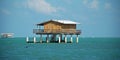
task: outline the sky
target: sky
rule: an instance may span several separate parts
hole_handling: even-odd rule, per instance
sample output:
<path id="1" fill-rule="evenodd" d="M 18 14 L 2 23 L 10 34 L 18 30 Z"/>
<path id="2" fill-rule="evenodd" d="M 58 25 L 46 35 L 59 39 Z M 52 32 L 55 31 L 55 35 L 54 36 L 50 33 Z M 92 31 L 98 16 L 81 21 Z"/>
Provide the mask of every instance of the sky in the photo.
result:
<path id="1" fill-rule="evenodd" d="M 77 30 L 81 30 L 82 32 L 80 36 L 83 37 L 120 37 L 120 3 L 119 5 L 120 0 L 0 0 L 0 33 L 14 33 L 14 36 L 17 37 L 35 36 L 35 34 L 33 34 L 33 29 L 37 28 L 35 24 L 46 21 L 52 19 L 69 20 L 81 23 L 82 24 L 77 25 Z"/>

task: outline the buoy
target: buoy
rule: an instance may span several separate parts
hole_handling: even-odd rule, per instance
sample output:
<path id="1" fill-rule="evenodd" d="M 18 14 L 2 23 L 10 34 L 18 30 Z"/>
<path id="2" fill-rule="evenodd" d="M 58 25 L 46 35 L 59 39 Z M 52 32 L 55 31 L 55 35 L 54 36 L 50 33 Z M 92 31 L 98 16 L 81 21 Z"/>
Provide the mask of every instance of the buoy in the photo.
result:
<path id="1" fill-rule="evenodd" d="M 28 46 L 27 46 L 24 48 L 28 48 Z"/>

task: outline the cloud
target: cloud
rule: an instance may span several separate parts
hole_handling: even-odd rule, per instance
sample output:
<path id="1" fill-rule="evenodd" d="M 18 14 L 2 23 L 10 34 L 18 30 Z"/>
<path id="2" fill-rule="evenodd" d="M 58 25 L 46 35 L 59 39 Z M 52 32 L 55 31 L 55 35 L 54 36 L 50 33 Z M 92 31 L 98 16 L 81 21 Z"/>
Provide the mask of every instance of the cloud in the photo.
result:
<path id="1" fill-rule="evenodd" d="M 36 11 L 40 13 L 50 14 L 53 13 L 57 12 L 57 8 L 52 6 L 52 5 L 44 0 L 28 0 L 27 3 L 27 7 Z"/>
<path id="2" fill-rule="evenodd" d="M 98 7 L 98 2 L 99 4 L 98 0 L 93 0 L 90 2 L 87 0 L 83 0 L 83 4 L 87 6 L 89 8 L 97 9 Z"/>
<path id="3" fill-rule="evenodd" d="M 97 0 L 93 0 L 90 4 L 90 8 L 96 8 L 94 9 L 98 8 L 98 1 Z"/>
<path id="4" fill-rule="evenodd" d="M 83 4 L 89 8 L 96 9 L 98 9 L 100 4 L 98 3 L 101 3 L 97 0 L 90 0 L 92 1 L 88 0 L 83 0 Z M 107 2 L 105 3 L 101 4 L 105 6 L 102 8 L 109 9 L 111 8 L 111 4 Z"/>
<path id="5" fill-rule="evenodd" d="M 105 3 L 105 9 L 110 9 L 111 8 L 111 4 L 109 3 Z"/>
<path id="6" fill-rule="evenodd" d="M 6 15 L 10 15 L 11 13 L 11 12 L 5 9 L 1 9 L 1 12 Z"/>

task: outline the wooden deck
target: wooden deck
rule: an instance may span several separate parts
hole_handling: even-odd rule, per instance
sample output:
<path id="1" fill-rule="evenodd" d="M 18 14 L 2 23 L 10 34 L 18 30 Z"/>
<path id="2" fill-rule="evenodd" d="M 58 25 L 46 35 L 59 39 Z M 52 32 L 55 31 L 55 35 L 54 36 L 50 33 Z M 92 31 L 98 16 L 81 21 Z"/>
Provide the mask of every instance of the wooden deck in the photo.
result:
<path id="1" fill-rule="evenodd" d="M 33 33 L 38 34 L 73 34 L 80 35 L 81 31 L 79 30 L 66 30 L 62 29 L 62 30 L 55 29 L 49 30 L 51 29 L 33 29 Z"/>

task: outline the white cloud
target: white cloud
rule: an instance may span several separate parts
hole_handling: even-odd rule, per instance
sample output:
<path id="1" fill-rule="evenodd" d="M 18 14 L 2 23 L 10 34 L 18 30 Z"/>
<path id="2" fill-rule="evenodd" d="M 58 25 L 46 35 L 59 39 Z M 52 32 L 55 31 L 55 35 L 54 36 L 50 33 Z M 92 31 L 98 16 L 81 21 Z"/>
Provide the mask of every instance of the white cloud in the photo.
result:
<path id="1" fill-rule="evenodd" d="M 97 0 L 93 0 L 90 4 L 90 8 L 96 8 L 94 9 L 98 8 L 98 1 Z"/>
<path id="2" fill-rule="evenodd" d="M 10 15 L 11 14 L 10 11 L 9 11 L 5 9 L 1 9 L 1 11 L 3 14 Z"/>
<path id="3" fill-rule="evenodd" d="M 83 4 L 84 4 L 89 8 L 97 9 L 98 7 L 98 2 L 99 4 L 98 0 L 93 0 L 90 2 L 87 0 L 83 0 Z"/>
<path id="4" fill-rule="evenodd" d="M 110 9 L 111 8 L 111 4 L 109 3 L 105 3 L 105 9 Z"/>
<path id="5" fill-rule="evenodd" d="M 92 1 L 88 0 L 83 0 L 83 4 L 89 8 L 96 9 L 98 9 L 100 4 L 98 3 L 101 3 L 97 0 L 90 0 Z M 103 5 L 105 6 L 102 8 L 109 9 L 111 8 L 111 4 L 109 3 L 104 3 Z"/>
<path id="6" fill-rule="evenodd" d="M 57 8 L 54 7 L 50 4 L 44 0 L 28 0 L 27 3 L 27 7 L 36 11 L 42 13 L 48 14 L 57 12 Z"/>

